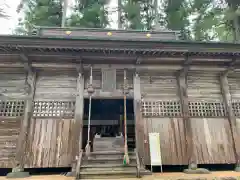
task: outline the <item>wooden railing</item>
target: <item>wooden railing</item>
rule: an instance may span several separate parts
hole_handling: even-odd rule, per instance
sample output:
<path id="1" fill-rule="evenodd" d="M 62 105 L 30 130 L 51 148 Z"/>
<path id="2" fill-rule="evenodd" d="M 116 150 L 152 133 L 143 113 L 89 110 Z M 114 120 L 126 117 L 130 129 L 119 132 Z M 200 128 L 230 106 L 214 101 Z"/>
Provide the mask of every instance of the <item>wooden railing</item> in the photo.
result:
<path id="1" fill-rule="evenodd" d="M 79 155 L 77 160 L 76 173 L 75 178 L 76 180 L 80 178 L 80 170 L 82 161 L 83 151 L 84 150 L 80 150 Z"/>

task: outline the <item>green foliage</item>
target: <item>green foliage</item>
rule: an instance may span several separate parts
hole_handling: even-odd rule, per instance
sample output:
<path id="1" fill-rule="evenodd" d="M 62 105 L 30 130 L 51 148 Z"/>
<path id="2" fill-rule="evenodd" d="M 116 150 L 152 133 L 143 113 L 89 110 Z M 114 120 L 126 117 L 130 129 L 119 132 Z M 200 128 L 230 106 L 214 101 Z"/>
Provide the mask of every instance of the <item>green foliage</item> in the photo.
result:
<path id="1" fill-rule="evenodd" d="M 56 26 L 57 27 L 61 26 L 62 10 L 62 6 L 61 2 L 54 0 L 29 0 L 26 6 L 26 7 L 23 8 L 25 15 L 24 19 L 19 19 L 19 24 L 20 28 L 17 28 L 17 33 L 26 33 L 31 32 L 35 25 L 36 26 L 48 26 L 52 27 Z"/>
<path id="2" fill-rule="evenodd" d="M 121 24 L 124 29 L 151 30 L 157 22 L 163 27 L 167 29 L 181 32 L 183 38 L 187 40 L 208 41 L 216 40 L 225 41 L 232 41 L 240 40 L 240 0 L 161 0 L 161 4 L 157 6 L 155 0 L 121 0 L 120 5 L 117 9 L 121 11 L 121 16 L 120 20 Z M 24 19 L 20 21 L 19 26 L 16 31 L 21 34 L 27 33 L 35 26 L 61 26 L 63 4 L 63 0 L 22 0 L 17 10 L 22 10 L 25 14 Z M 111 0 L 75 0 L 76 4 L 72 11 L 72 13 L 67 20 L 67 25 L 74 27 L 97 28 L 106 28 L 109 24 L 109 15 L 106 6 Z M 2 10 L 0 7 L 0 17 Z"/>
<path id="3" fill-rule="evenodd" d="M 104 6 L 109 2 L 106 0 L 100 0 L 102 1 L 96 0 L 77 0 L 77 4 L 74 9 L 74 11 L 70 18 L 69 19 L 68 24 L 73 27 L 77 27 L 94 28 L 103 28 L 107 26 L 109 24 L 108 19 L 108 13 Z"/>

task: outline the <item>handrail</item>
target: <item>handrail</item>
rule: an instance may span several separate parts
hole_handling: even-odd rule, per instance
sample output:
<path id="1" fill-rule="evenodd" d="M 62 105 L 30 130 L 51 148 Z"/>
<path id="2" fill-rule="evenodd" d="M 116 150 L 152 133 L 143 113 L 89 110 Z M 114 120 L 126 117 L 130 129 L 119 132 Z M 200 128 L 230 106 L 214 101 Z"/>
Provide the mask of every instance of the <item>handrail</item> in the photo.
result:
<path id="1" fill-rule="evenodd" d="M 80 171 L 82 158 L 83 152 L 82 148 L 79 153 L 78 160 L 77 161 L 76 172 L 75 179 L 79 179 L 79 175 Z"/>
<path id="2" fill-rule="evenodd" d="M 140 175 L 140 169 L 141 165 L 140 167 L 140 161 L 138 153 L 136 148 L 134 149 L 136 157 L 137 167 L 136 166 L 137 170 L 136 168 L 137 172 L 137 178 L 138 178 L 142 177 Z"/>

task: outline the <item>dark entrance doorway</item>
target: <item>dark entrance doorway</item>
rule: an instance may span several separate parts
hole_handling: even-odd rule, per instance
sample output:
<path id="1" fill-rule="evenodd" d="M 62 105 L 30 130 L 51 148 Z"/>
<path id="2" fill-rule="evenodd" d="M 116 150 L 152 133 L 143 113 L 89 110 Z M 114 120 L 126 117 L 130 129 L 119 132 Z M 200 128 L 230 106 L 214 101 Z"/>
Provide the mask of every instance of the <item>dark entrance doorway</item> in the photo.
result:
<path id="1" fill-rule="evenodd" d="M 114 137 L 120 135 L 124 127 L 123 125 L 124 117 L 124 100 L 122 99 L 92 99 L 91 118 L 91 132 L 95 134 L 101 135 L 101 137 Z M 131 99 L 127 99 L 126 105 L 127 109 L 127 124 L 128 124 L 127 128 L 129 143 L 129 148 L 133 146 L 135 147 L 135 130 L 134 115 L 133 100 Z M 83 149 L 86 145 L 87 141 L 87 131 L 88 117 L 89 103 L 89 99 L 84 99 L 84 118 L 83 141 Z"/>

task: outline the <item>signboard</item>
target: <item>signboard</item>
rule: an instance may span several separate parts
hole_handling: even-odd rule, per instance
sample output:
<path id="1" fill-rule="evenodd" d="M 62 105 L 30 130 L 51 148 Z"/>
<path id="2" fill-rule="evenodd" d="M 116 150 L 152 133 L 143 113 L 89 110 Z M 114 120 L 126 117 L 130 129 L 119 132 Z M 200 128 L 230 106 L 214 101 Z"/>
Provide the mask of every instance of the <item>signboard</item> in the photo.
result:
<path id="1" fill-rule="evenodd" d="M 161 150 L 160 147 L 160 134 L 158 133 L 149 133 L 149 140 L 150 154 L 151 162 L 151 166 L 162 166 Z"/>

